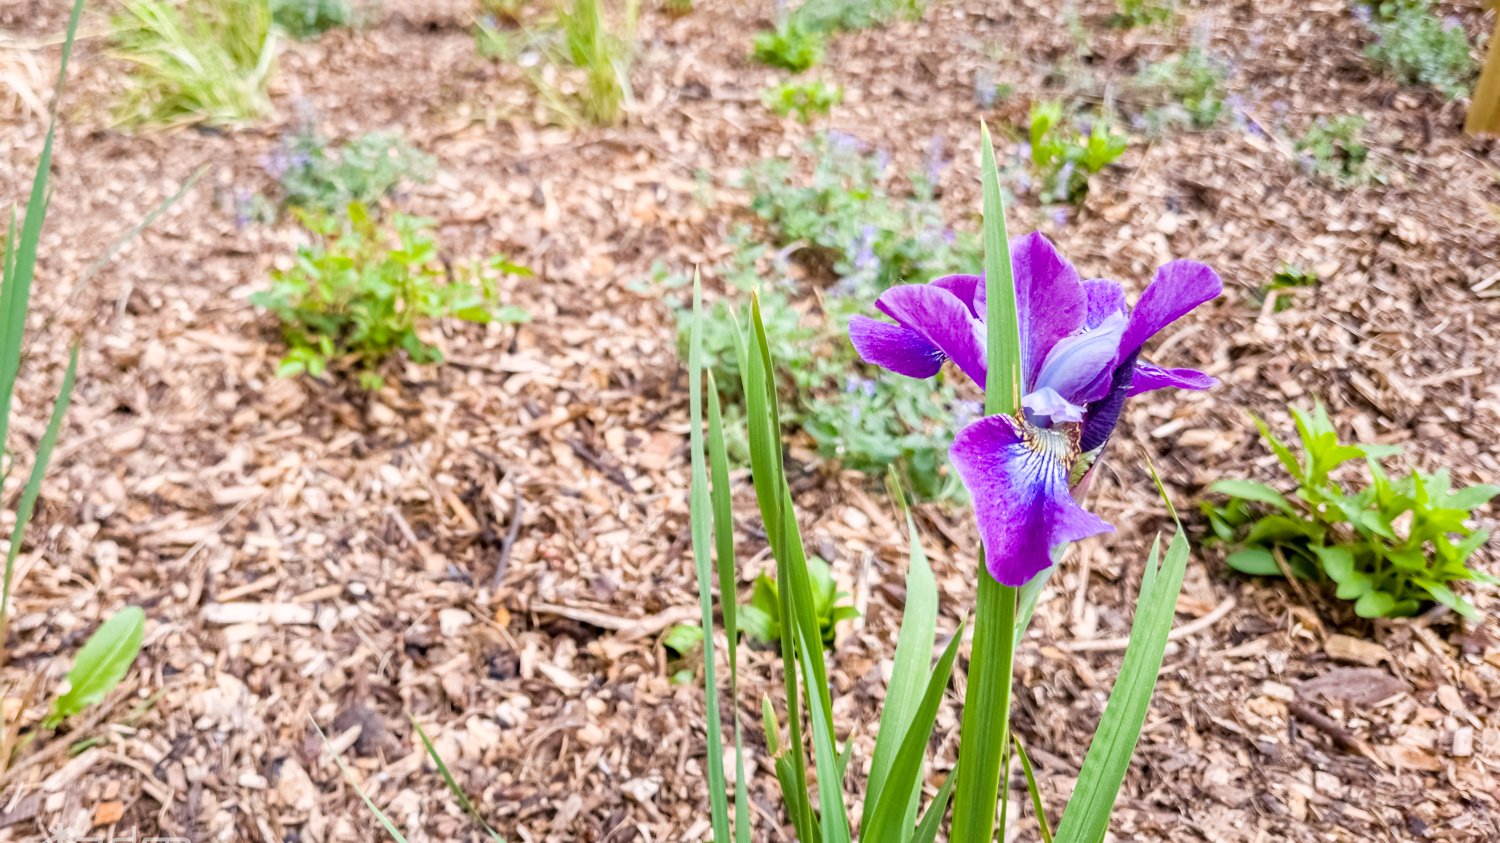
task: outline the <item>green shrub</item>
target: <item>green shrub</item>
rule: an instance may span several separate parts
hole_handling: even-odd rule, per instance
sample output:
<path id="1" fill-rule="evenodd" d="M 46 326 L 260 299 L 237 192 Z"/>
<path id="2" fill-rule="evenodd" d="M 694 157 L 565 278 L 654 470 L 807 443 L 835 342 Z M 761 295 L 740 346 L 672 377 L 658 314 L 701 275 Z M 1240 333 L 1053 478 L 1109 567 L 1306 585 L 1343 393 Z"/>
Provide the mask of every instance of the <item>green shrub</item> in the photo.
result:
<path id="1" fill-rule="evenodd" d="M 168 124 L 200 123 L 223 125 L 247 122 L 270 110 L 267 86 L 274 60 L 275 46 L 268 0 L 197 0 L 188 4 L 176 4 L 163 0 L 126 0 L 121 14 L 114 16 L 110 32 L 116 55 L 131 65 L 127 89 L 118 106 L 120 120 L 134 124 Z"/>
<path id="2" fill-rule="evenodd" d="M 266 169 L 278 182 L 278 199 L 283 206 L 331 214 L 342 211 L 351 203 L 373 206 L 396 190 L 405 182 L 424 182 L 430 179 L 435 168 L 433 159 L 414 149 L 396 133 L 374 132 L 354 137 L 341 146 L 332 146 L 309 124 L 283 140 L 265 162 Z"/>
<path id="3" fill-rule="evenodd" d="M 1417 613 L 1426 602 L 1436 601 L 1473 620 L 1479 619 L 1475 608 L 1451 589 L 1454 582 L 1471 581 L 1495 586 L 1500 580 L 1467 566 L 1466 561 L 1490 536 L 1469 526 L 1473 511 L 1500 493 L 1500 486 L 1479 485 L 1453 491 L 1447 470 L 1428 473 L 1416 470 L 1403 477 L 1391 478 L 1382 466 L 1382 460 L 1400 453 L 1398 446 L 1342 444 L 1324 408 L 1320 403 L 1310 412 L 1292 408 L 1302 452 L 1297 455 L 1256 418 L 1262 436 L 1296 485 L 1289 496 L 1268 485 L 1245 480 L 1222 480 L 1210 485 L 1209 492 L 1229 498 L 1224 504 L 1202 504 L 1217 539 L 1236 549 L 1226 558 L 1233 569 L 1252 575 L 1281 576 L 1284 568 L 1297 578 L 1331 585 L 1339 599 L 1355 601 L 1354 611 L 1362 617 L 1406 616 Z M 1354 491 L 1331 476 L 1340 466 L 1359 459 L 1366 464 L 1370 483 Z"/>
<path id="4" fill-rule="evenodd" d="M 460 273 L 454 281 L 439 258 L 428 220 L 393 213 L 382 227 L 363 204 L 352 203 L 343 217 L 311 212 L 300 214 L 314 242 L 300 249 L 293 268 L 274 273 L 271 289 L 253 295 L 252 303 L 277 315 L 289 349 L 278 367 L 279 376 L 322 375 L 332 366 L 346 364 L 356 369 L 362 387 L 375 390 L 384 383 L 378 370 L 389 356 L 404 351 L 415 363 L 426 364 L 442 361 L 440 350 L 421 339 L 417 331 L 432 319 L 453 318 L 476 323 L 526 321 L 524 310 L 498 306 L 498 280 L 505 275 L 526 275 L 530 272 L 499 257 Z"/>
<path id="5" fill-rule="evenodd" d="M 1345 186 L 1359 185 L 1380 180 L 1369 159 L 1369 147 L 1360 140 L 1367 121 L 1359 115 L 1342 115 L 1332 118 L 1319 118 L 1295 144 L 1304 166 L 1311 174 Z"/>
<path id="6" fill-rule="evenodd" d="M 829 87 L 821 79 L 810 82 L 789 81 L 767 91 L 763 98 L 768 108 L 781 117 L 795 115 L 800 122 L 808 124 L 813 114 L 827 114 L 833 106 L 841 102 L 843 93 L 840 87 Z"/>
<path id="7" fill-rule="evenodd" d="M 823 53 L 825 37 L 821 31 L 809 28 L 794 16 L 784 16 L 779 20 L 776 29 L 758 32 L 754 40 L 753 57 L 763 64 L 796 72 L 805 70 L 820 61 Z"/>
<path id="8" fill-rule="evenodd" d="M 1076 204 L 1084 200 L 1088 192 L 1090 176 L 1101 171 L 1119 158 L 1127 148 L 1128 140 L 1124 134 L 1116 132 L 1106 120 L 1095 117 L 1087 129 L 1079 129 L 1076 120 L 1067 116 L 1059 100 L 1034 103 L 1030 112 L 1029 141 L 1031 162 L 1040 182 L 1040 200 L 1045 203 L 1066 202 Z"/>
<path id="9" fill-rule="evenodd" d="M 1466 33 L 1456 20 L 1443 20 L 1432 12 L 1426 2 L 1397 5 L 1388 20 L 1372 19 L 1370 27 L 1378 40 L 1366 48 L 1367 55 L 1404 83 L 1429 85 L 1452 99 L 1464 96 L 1475 74 L 1475 65 Z"/>
<path id="10" fill-rule="evenodd" d="M 330 29 L 350 26 L 353 19 L 353 10 L 348 0 L 270 0 L 272 16 L 275 23 L 293 37 L 301 39 L 315 37 Z"/>
<path id="11" fill-rule="evenodd" d="M 1148 122 L 1161 129 L 1183 126 L 1205 129 L 1215 126 L 1223 115 L 1225 104 L 1225 86 L 1228 76 L 1228 68 L 1207 51 L 1195 46 L 1183 53 L 1144 67 L 1136 78 L 1135 87 L 1165 102 L 1148 113 Z"/>

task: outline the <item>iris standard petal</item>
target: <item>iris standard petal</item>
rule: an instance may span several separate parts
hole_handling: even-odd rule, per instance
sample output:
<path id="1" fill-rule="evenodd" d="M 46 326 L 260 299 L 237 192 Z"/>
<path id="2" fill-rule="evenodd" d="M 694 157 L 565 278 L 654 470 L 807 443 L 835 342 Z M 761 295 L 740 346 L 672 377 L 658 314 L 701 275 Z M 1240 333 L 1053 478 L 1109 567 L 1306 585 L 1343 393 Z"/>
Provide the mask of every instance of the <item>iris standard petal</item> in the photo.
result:
<path id="1" fill-rule="evenodd" d="M 1139 351 L 1132 351 L 1118 363 L 1112 376 L 1105 397 L 1088 405 L 1080 432 L 1079 448 L 1085 453 L 1104 446 L 1117 424 L 1133 381 Z"/>
<path id="2" fill-rule="evenodd" d="M 1118 282 L 1106 279 L 1090 279 L 1082 282 L 1084 288 L 1087 308 L 1085 322 L 1085 328 L 1093 328 L 1099 326 L 1109 315 L 1126 313 L 1124 290 Z"/>
<path id="3" fill-rule="evenodd" d="M 1161 330 L 1197 306 L 1218 296 L 1222 289 L 1222 282 L 1218 274 L 1204 264 L 1192 261 L 1173 261 L 1159 268 L 1153 281 L 1144 292 L 1131 312 L 1129 325 L 1122 340 L 1120 350 L 1122 356 L 1139 350 L 1145 342 Z"/>
<path id="4" fill-rule="evenodd" d="M 1114 529 L 1074 501 L 1069 489 L 1072 449 L 1064 433 L 1027 427 L 1007 416 L 997 415 L 978 420 L 959 432 L 950 453 L 955 469 L 971 495 L 990 575 L 1002 584 L 1019 587 L 1051 565 L 1051 550 L 1064 542 L 1075 541 Z"/>
<path id="5" fill-rule="evenodd" d="M 867 363 L 879 366 L 901 375 L 920 379 L 931 378 L 939 372 L 945 359 L 943 351 L 919 334 L 905 327 L 861 316 L 853 316 L 849 325 L 850 340 L 861 358 Z"/>
<path id="6" fill-rule="evenodd" d="M 888 290 L 879 297 L 875 305 L 902 326 L 918 334 L 952 360 L 978 384 L 985 384 L 986 366 L 982 323 L 972 315 L 968 306 L 949 290 L 929 284 L 897 286 Z"/>
<path id="7" fill-rule="evenodd" d="M 1117 359 L 1120 342 L 1127 325 L 1127 319 L 1123 313 L 1115 312 L 1108 316 L 1097 326 L 1061 340 L 1053 347 L 1040 369 L 1032 386 L 1034 390 L 1050 388 L 1071 403 L 1082 405 L 1102 398 L 1107 391 L 1113 367 Z"/>
<path id="8" fill-rule="evenodd" d="M 1012 241 L 1011 250 L 1016 289 L 1023 361 L 1023 383 L 1035 384 L 1036 376 L 1048 354 L 1059 341 L 1075 333 L 1084 323 L 1087 307 L 1083 285 L 1077 272 L 1058 252 L 1051 242 L 1038 231 Z"/>
<path id="9" fill-rule="evenodd" d="M 1174 388 L 1196 390 L 1206 390 L 1218 384 L 1218 380 L 1198 370 L 1186 368 L 1165 369 L 1146 362 L 1142 361 L 1135 364 L 1132 382 L 1127 393 L 1127 397 L 1162 388 Z"/>
<path id="10" fill-rule="evenodd" d="M 958 274 L 940 277 L 932 281 L 931 285 L 950 291 L 969 307 L 971 314 L 982 321 L 985 316 L 982 310 L 984 303 L 983 292 L 983 280 L 982 276 Z"/>

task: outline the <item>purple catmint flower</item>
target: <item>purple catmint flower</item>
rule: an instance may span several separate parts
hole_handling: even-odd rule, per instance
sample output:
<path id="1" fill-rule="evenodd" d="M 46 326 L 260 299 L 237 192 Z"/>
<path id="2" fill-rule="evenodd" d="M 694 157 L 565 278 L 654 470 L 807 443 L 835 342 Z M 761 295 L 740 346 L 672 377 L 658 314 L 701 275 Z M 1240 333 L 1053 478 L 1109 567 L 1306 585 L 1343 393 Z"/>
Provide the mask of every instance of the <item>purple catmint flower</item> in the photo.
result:
<path id="1" fill-rule="evenodd" d="M 1443 25 L 1444 31 L 1451 31 L 1463 28 L 1463 24 L 1461 19 L 1454 15 L 1448 15 L 1443 18 Z"/>
<path id="2" fill-rule="evenodd" d="M 1069 220 L 1069 214 L 1068 209 L 1059 207 L 1053 210 L 1051 216 L 1052 220 L 1057 227 L 1062 227 L 1066 226 Z"/>
<path id="3" fill-rule="evenodd" d="M 1020 586 L 1051 565 L 1053 547 L 1114 529 L 1076 503 L 1069 483 L 1081 455 L 1100 450 L 1110 438 L 1127 397 L 1161 388 L 1208 389 L 1216 380 L 1193 369 L 1164 369 L 1139 359 L 1142 346 L 1158 332 L 1223 289 L 1216 272 L 1199 262 L 1177 261 L 1163 265 L 1133 308 L 1127 308 L 1123 290 L 1114 280 L 1084 280 L 1045 237 L 1036 232 L 1011 243 L 1021 340 L 1022 411 L 1015 416 L 991 415 L 964 425 L 949 452 L 958 475 L 971 494 L 991 576 L 1005 585 Z M 932 378 L 949 359 L 980 386 L 987 377 L 984 281 L 976 276 L 955 274 L 926 284 L 896 286 L 879 297 L 875 306 L 896 324 L 857 315 L 850 323 L 851 341 L 864 361 L 913 378 Z"/>
<path id="4" fill-rule="evenodd" d="M 948 162 L 944 155 L 944 141 L 942 135 L 934 134 L 931 138 L 928 148 L 925 173 L 928 185 L 934 188 L 939 184 L 943 171 L 947 168 Z"/>
<path id="5" fill-rule="evenodd" d="M 1373 21 L 1373 12 L 1369 5 L 1362 3 L 1357 3 L 1352 8 L 1352 13 L 1358 22 L 1367 26 Z"/>

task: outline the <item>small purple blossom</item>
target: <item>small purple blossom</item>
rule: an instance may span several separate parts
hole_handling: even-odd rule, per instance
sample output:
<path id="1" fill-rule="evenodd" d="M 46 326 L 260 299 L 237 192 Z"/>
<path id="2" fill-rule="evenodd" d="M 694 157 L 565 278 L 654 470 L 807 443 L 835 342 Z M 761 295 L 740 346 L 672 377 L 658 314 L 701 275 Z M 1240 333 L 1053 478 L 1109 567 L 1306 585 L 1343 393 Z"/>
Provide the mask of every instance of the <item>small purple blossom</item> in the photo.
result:
<path id="1" fill-rule="evenodd" d="M 1019 587 L 1052 564 L 1051 552 L 1056 546 L 1114 529 L 1078 504 L 1071 491 L 1071 475 L 1082 454 L 1099 451 L 1108 442 L 1128 396 L 1162 388 L 1207 389 L 1217 381 L 1193 369 L 1163 369 L 1140 359 L 1141 348 L 1154 335 L 1203 302 L 1216 298 L 1223 286 L 1217 274 L 1203 264 L 1181 260 L 1166 264 L 1131 309 L 1118 282 L 1102 279 L 1084 280 L 1043 235 L 1034 233 L 1011 243 L 1021 341 L 1022 411 L 1015 416 L 991 415 L 963 425 L 949 453 L 958 475 L 971 493 L 990 575 L 1003 584 Z M 955 275 L 920 285 L 896 286 L 880 296 L 875 306 L 896 324 L 857 315 L 850 323 L 850 339 L 864 361 L 913 378 L 932 378 L 949 359 L 980 386 L 986 383 L 985 283 L 977 276 Z"/>

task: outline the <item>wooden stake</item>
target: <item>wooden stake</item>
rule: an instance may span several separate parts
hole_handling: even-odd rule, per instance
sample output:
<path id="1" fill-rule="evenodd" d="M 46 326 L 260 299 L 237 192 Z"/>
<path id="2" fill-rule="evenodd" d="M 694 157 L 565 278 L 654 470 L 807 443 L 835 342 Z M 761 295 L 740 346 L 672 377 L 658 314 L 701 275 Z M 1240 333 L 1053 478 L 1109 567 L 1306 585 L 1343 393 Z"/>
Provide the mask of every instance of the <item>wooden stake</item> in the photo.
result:
<path id="1" fill-rule="evenodd" d="M 1490 40 L 1486 58 L 1480 78 L 1475 89 L 1464 130 L 1471 135 L 1487 134 L 1500 136 L 1500 18 L 1497 18 L 1496 29 Z"/>

